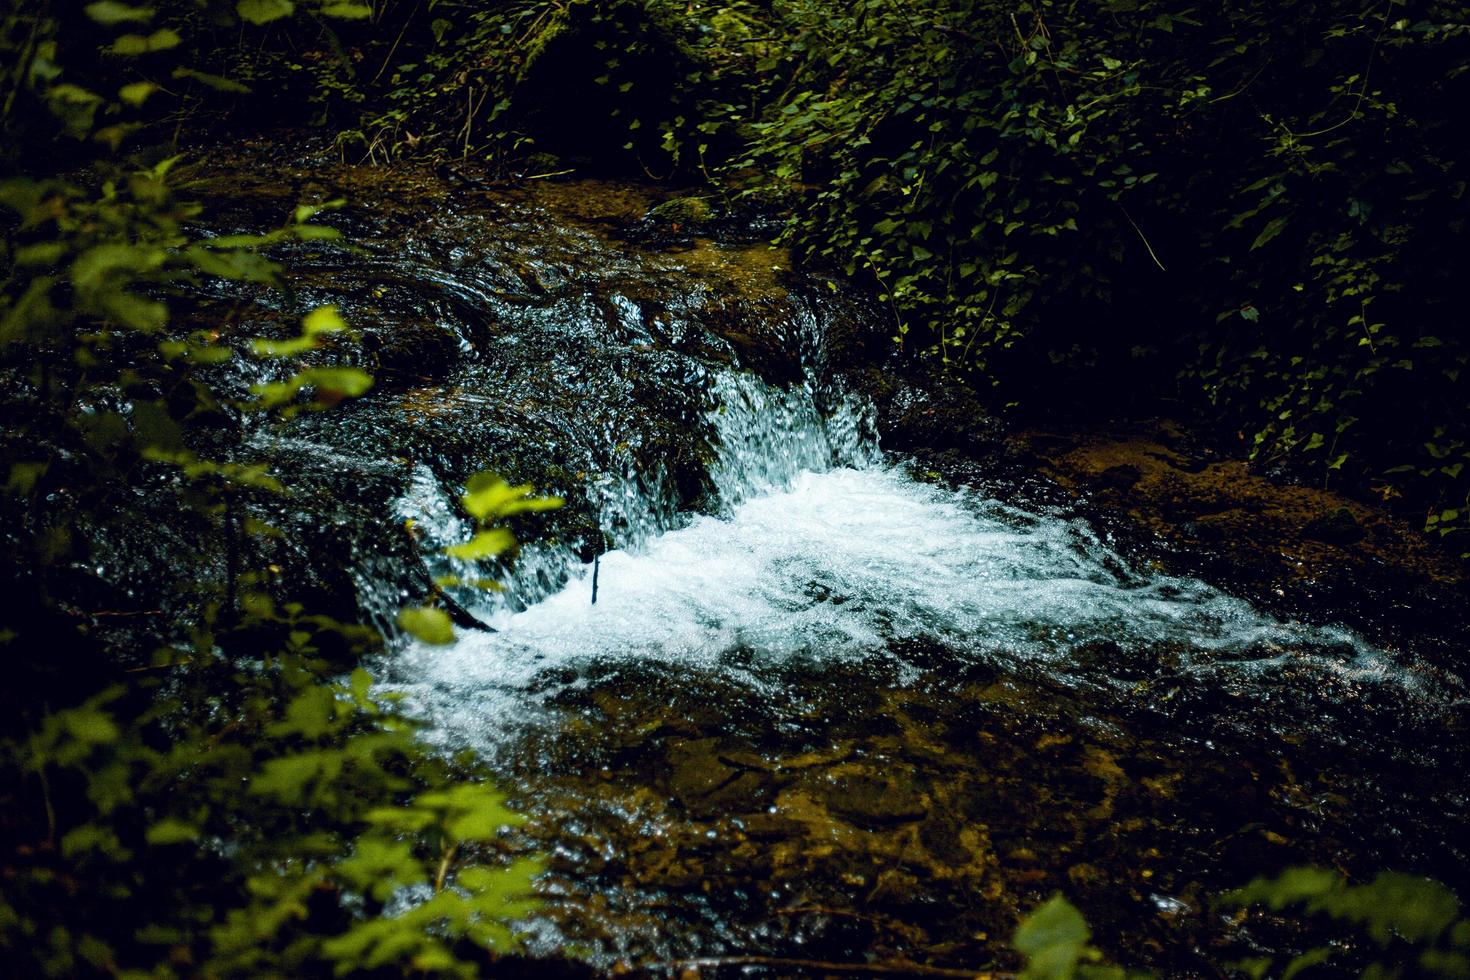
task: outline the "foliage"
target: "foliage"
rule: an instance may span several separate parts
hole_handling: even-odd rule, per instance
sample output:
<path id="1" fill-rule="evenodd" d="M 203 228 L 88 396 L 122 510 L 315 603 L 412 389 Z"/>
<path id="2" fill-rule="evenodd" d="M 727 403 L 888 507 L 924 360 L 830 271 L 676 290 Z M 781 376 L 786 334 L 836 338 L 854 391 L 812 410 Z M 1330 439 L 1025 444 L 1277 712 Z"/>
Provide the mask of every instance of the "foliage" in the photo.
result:
<path id="1" fill-rule="evenodd" d="M 200 224 L 200 206 L 175 194 L 176 155 L 152 149 L 121 155 L 158 120 L 140 113 L 163 97 L 153 69 L 236 96 L 236 83 L 171 59 L 193 50 L 180 10 L 105 2 L 86 7 L 91 25 L 64 25 L 41 9 L 11 8 L 1 43 L 20 55 L 2 93 L 7 150 L 40 149 L 11 159 L 0 187 L 4 261 L 0 268 L 0 395 L 6 405 L 0 521 L 7 603 L 0 634 L 8 668 L 0 719 L 1 957 L 15 975 L 287 975 L 379 971 L 474 975 L 518 940 L 509 922 L 533 909 L 533 878 L 540 866 L 507 836 L 521 821 L 481 771 L 430 752 L 359 660 L 383 645 L 378 632 L 312 613 L 282 589 L 254 546 L 279 534 L 252 505 L 292 490 L 245 451 L 242 433 L 302 411 L 325 411 L 370 389 L 371 376 L 327 361 L 326 341 L 350 329 L 335 308 L 308 311 L 296 338 L 241 337 L 239 304 L 223 313 L 199 302 L 212 282 L 287 289 L 288 273 L 269 253 L 283 242 L 330 246 L 339 233 L 314 219 L 342 202 L 300 206 L 267 235 L 221 235 Z M 178 503 L 168 521 L 198 547 L 176 555 L 176 580 L 145 585 L 162 592 L 163 609 L 138 608 L 135 586 L 98 567 L 106 536 L 138 525 L 137 500 L 158 497 Z M 368 7 L 241 0 L 235 14 L 246 24 L 289 25 L 288 15 L 359 18 Z M 62 53 L 97 30 L 108 37 L 105 68 L 64 71 Z M 475 512 L 489 535 L 500 515 L 551 506 L 519 488 Z M 74 141 L 62 158 L 45 151 L 52 136 Z M 231 379 L 263 373 L 266 379 L 243 391 Z"/>
<path id="2" fill-rule="evenodd" d="M 418 5 L 240 0 L 208 15 L 183 0 L 159 0 L 149 7 L 94 3 L 92 41 L 132 67 L 116 89 L 56 74 L 58 54 L 83 44 L 56 38 L 53 21 L 14 13 L 0 41 L 19 65 L 4 84 L 5 119 L 60 118 L 71 134 L 116 146 L 140 134 L 249 106 L 246 90 L 269 90 L 317 121 L 337 124 L 342 151 L 380 162 L 408 154 L 476 158 L 532 177 L 604 169 L 707 181 L 720 193 L 785 208 L 785 238 L 803 258 L 868 280 L 892 310 L 894 339 L 905 351 L 986 386 L 1007 406 L 1071 400 L 1143 409 L 1180 397 L 1262 462 L 1349 487 L 1421 516 L 1427 532 L 1462 540 L 1470 517 L 1470 410 L 1462 378 L 1470 352 L 1452 293 L 1469 204 L 1454 108 L 1470 96 L 1470 28 L 1461 5 L 1442 0 L 1201 6 L 1182 0 L 896 0 L 691 3 L 668 0 L 442 0 Z"/>
<path id="3" fill-rule="evenodd" d="M 1006 405 L 1074 400 L 1143 409 L 1179 397 L 1261 460 L 1417 509 L 1431 534 L 1460 535 L 1470 519 L 1470 410 L 1462 378 L 1470 352 L 1452 294 L 1468 207 L 1455 108 L 1469 95 L 1470 29 L 1461 3 L 1347 0 L 1327 4 L 1248 2 L 1213 7 L 1180 0 L 899 0 L 672 3 L 667 0 L 506 0 L 490 4 L 440 0 L 420 16 L 385 26 L 396 42 L 341 141 L 374 161 L 409 153 L 477 157 L 532 176 L 608 168 L 708 181 L 716 194 L 781 205 L 788 217 L 783 238 L 804 258 L 867 280 L 892 308 L 894 340 L 907 352 L 986 386 Z"/>
<path id="4" fill-rule="evenodd" d="M 1362 931 L 1377 948 L 1360 974 L 1366 978 L 1415 976 L 1470 977 L 1470 918 L 1462 917 L 1462 907 L 1456 895 L 1438 881 L 1386 871 L 1365 884 L 1349 884 L 1341 875 L 1328 870 L 1307 867 L 1290 869 L 1275 878 L 1260 878 L 1223 898 L 1226 905 L 1263 905 L 1274 911 L 1294 910 L 1325 917 Z M 1339 947 L 1319 945 L 1294 957 L 1279 974 L 1286 980 L 1339 955 Z M 1241 964 L 1251 977 L 1266 977 L 1275 967 L 1268 957 Z"/>
<path id="5" fill-rule="evenodd" d="M 1351 884 L 1335 871 L 1310 866 L 1289 869 L 1275 878 L 1259 878 L 1221 897 L 1220 905 L 1227 908 L 1264 907 L 1272 912 L 1324 917 L 1353 928 L 1372 943 L 1372 952 L 1362 956 L 1351 937 L 1307 949 L 1279 966 L 1271 957 L 1253 957 L 1231 965 L 1232 972 L 1258 979 L 1269 976 L 1290 980 L 1331 963 L 1335 975 L 1342 975 L 1340 960 L 1352 960 L 1364 980 L 1381 980 L 1392 977 L 1470 977 L 1470 919 L 1464 918 L 1458 897 L 1439 881 L 1395 872 L 1383 872 L 1365 884 Z M 1021 976 L 1030 980 L 1071 980 L 1075 978 L 1119 978 L 1144 976 L 1104 962 L 1101 952 L 1090 946 L 1091 932 L 1082 913 L 1059 893 L 1023 918 L 1011 943 L 1027 960 Z"/>
<path id="6" fill-rule="evenodd" d="M 273 610 L 251 599 L 254 623 L 278 622 L 294 640 L 266 671 L 198 660 L 171 691 L 154 684 L 110 687 L 74 708 L 47 713 L 27 740 L 5 743 L 6 763 L 24 775 L 26 810 L 43 810 L 46 824 L 7 860 L 7 889 L 0 913 L 7 959 L 19 971 L 71 976 L 86 967 L 107 972 L 146 970 L 158 975 L 296 973 L 327 965 L 339 974 L 388 966 L 472 975 L 478 949 L 514 948 L 505 919 L 528 912 L 534 859 L 503 865 L 482 859 L 504 829 L 521 823 L 489 785 L 460 782 L 418 744 L 411 725 L 373 697 L 371 676 L 360 668 L 341 684 L 324 681 L 316 634 L 344 629 L 291 610 Z"/>
<path id="7" fill-rule="evenodd" d="M 1058 893 L 1025 917 L 1017 929 L 1012 942 L 1013 947 L 1026 957 L 1026 967 L 1020 975 L 1027 980 L 1071 980 L 1076 977 L 1085 980 L 1122 980 L 1131 975 L 1122 968 L 1102 963 L 1102 953 L 1088 944 L 1092 934 L 1081 912 Z"/>
<path id="8" fill-rule="evenodd" d="M 1453 107 L 1465 96 L 1470 36 L 1462 5 L 1385 3 L 1193 5 L 1165 0 L 999 4 L 978 0 L 871 3 L 776 6 L 774 55 L 759 64 L 774 96 L 751 127 L 749 149 L 733 166 L 753 189 L 787 188 L 799 195 L 785 238 L 810 257 L 871 278 L 895 312 L 895 339 L 958 372 L 979 374 L 1015 401 L 1059 378 L 1075 379 L 1092 400 L 1115 399 L 1120 376 L 1150 386 L 1177 369 L 1181 391 L 1250 431 L 1253 451 L 1261 460 L 1294 460 L 1412 497 L 1442 534 L 1458 524 L 1466 493 L 1465 338 L 1451 298 L 1454 245 L 1465 228 L 1466 204 Z"/>

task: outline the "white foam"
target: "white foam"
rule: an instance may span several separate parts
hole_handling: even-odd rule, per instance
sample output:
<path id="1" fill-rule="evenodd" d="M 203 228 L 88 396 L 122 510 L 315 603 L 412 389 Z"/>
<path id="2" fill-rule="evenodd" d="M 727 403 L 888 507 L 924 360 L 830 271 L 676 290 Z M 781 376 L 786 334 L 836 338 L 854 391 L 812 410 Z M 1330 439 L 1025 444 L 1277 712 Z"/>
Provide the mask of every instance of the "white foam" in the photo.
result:
<path id="1" fill-rule="evenodd" d="M 1357 682 L 1372 682 L 1392 673 L 1387 659 L 1345 630 L 1282 623 L 1197 580 L 1134 573 L 1080 523 L 1030 514 L 996 502 L 919 483 L 897 468 L 876 466 L 798 472 L 787 487 L 748 497 L 723 516 L 702 516 L 653 538 L 637 551 L 615 550 L 601 557 L 598 602 L 591 604 L 591 566 L 578 567 L 564 588 L 522 611 L 494 614 L 495 634 L 467 633 L 451 648 L 410 647 L 397 666 L 412 708 L 425 714 L 446 740 L 486 745 L 552 690 L 596 664 L 635 662 L 746 672 L 738 663 L 767 663 L 787 657 L 848 658 L 882 653 L 897 640 L 924 638 L 969 654 L 1047 661 L 1064 674 L 1079 647 L 1105 639 L 1126 650 L 1170 649 L 1187 669 L 1267 670 L 1289 649 Z M 760 684 L 754 673 L 741 681 Z"/>

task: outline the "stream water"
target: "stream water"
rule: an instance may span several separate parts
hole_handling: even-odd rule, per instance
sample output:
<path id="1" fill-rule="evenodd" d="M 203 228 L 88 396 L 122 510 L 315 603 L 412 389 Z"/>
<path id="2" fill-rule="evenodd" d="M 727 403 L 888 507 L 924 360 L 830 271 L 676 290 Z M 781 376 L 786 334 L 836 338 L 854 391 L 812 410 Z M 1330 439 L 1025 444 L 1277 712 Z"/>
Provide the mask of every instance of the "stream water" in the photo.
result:
<path id="1" fill-rule="evenodd" d="M 494 753 L 506 732 L 567 685 L 583 684 L 589 668 L 607 669 L 623 662 L 720 672 L 774 703 L 802 696 L 763 683 L 763 668 L 799 657 L 817 664 L 889 653 L 906 645 L 943 646 L 965 660 L 1014 667 L 1024 663 L 1082 683 L 1131 686 L 1138 677 L 1101 670 L 1078 655 L 1102 647 L 1122 659 L 1168 651 L 1178 672 L 1243 685 L 1288 668 L 1353 701 L 1383 693 L 1420 714 L 1448 703 L 1441 679 L 1417 675 L 1346 629 L 1281 622 L 1200 581 L 1133 569 L 1081 520 L 1031 512 L 966 489 L 953 490 L 922 483 L 880 453 L 861 404 L 850 397 L 825 418 L 805 385 L 783 393 L 748 375 L 721 373 L 710 381 L 715 455 L 710 476 L 719 493 L 713 513 L 678 515 L 667 498 L 640 495 L 639 485 L 661 488 L 665 481 L 629 482 L 606 502 L 602 525 L 628 529 L 593 566 L 562 550 L 561 588 L 542 595 L 555 555 L 540 551 L 507 593 L 484 593 L 476 610 L 496 632 L 468 632 L 449 650 L 413 645 L 393 665 L 414 707 L 432 721 L 434 738 Z M 446 500 L 425 499 L 422 487 L 399 508 L 435 541 L 463 540 L 467 530 Z"/>
<path id="2" fill-rule="evenodd" d="M 470 474 L 487 468 L 567 498 L 565 509 L 516 522 L 525 548 L 494 572 L 505 592 L 453 592 L 495 631 L 461 630 L 453 647 L 398 646 L 377 666 L 436 744 L 488 759 L 530 822 L 508 845 L 546 857 L 542 911 L 526 923 L 535 953 L 654 968 L 688 957 L 766 956 L 853 962 L 906 960 L 958 968 L 1014 965 L 1008 942 L 1020 914 L 1061 890 L 1082 908 L 1110 957 L 1177 976 L 1218 975 L 1218 963 L 1297 942 L 1285 924 L 1223 915 L 1212 898 L 1258 875 L 1309 862 L 1367 875 L 1388 868 L 1438 875 L 1465 890 L 1465 683 L 1419 661 L 1413 631 L 1369 642 L 1324 608 L 1308 624 L 1269 614 L 1218 585 L 1161 570 L 1146 549 L 1119 546 L 1108 523 L 1073 506 L 1046 506 L 1002 476 L 979 488 L 880 450 L 874 409 L 833 361 L 887 331 L 837 284 L 791 274 L 765 244 L 646 240 L 634 233 L 649 202 L 625 187 L 553 186 L 452 201 L 442 185 L 401 172 L 302 167 L 291 193 L 363 202 L 341 217 L 359 252 L 298 254 L 301 305 L 337 304 L 364 332 L 362 347 L 324 353 L 367 365 L 378 379 L 369 396 L 250 443 L 303 492 L 262 517 L 287 531 L 271 561 L 329 597 L 355 592 L 360 610 L 386 623 L 403 603 L 422 600 L 427 572 L 462 574 L 438 549 L 469 536 L 454 500 Z M 230 194 L 281 194 L 265 168 L 230 176 Z M 294 335 L 297 311 L 268 311 L 242 335 Z M 241 231 L 263 226 L 253 211 L 237 217 Z M 347 556 L 343 579 L 322 556 Z"/>
<path id="3" fill-rule="evenodd" d="M 1007 875 L 1108 896 L 1104 910 L 1137 931 L 1140 914 L 1181 946 L 1209 909 L 1200 878 L 1224 884 L 1312 855 L 1337 814 L 1410 804 L 1391 788 L 1368 789 L 1385 752 L 1430 779 L 1442 761 L 1360 741 L 1380 737 L 1384 716 L 1400 728 L 1432 730 L 1463 690 L 1342 628 L 1281 621 L 1202 581 L 1134 568 L 1079 518 L 1024 509 L 970 489 L 930 485 L 877 449 L 868 410 L 858 398 L 812 398 L 814 381 L 783 391 L 729 370 L 710 377 L 711 481 L 719 493 L 704 513 L 678 513 L 657 479 L 625 480 L 605 498 L 602 525 L 626 529 L 593 566 L 565 549 L 538 550 L 509 591 L 477 607 L 496 632 L 467 632 L 449 649 L 413 645 L 395 657 L 392 676 L 437 743 L 475 751 L 518 775 L 560 861 L 561 912 L 536 924 L 545 951 L 584 946 L 595 963 L 781 949 L 847 958 L 880 948 L 903 958 L 952 947 L 960 921 L 988 947 L 1008 929 L 988 926 Z M 421 487 L 400 506 L 442 541 L 465 533 L 446 504 L 427 501 Z M 1147 958 L 1193 972 L 1200 946 L 1160 953 L 1157 939 Z M 1122 856 L 1108 837 L 1152 833 L 1159 841 Z M 1128 882 L 1095 861 L 1105 852 L 1129 862 Z M 996 726 L 1013 742 L 1003 763 L 994 758 Z M 1243 844 L 1281 853 L 1227 857 Z M 1393 839 L 1404 828 L 1379 826 L 1370 833 Z M 1060 860 L 1065 878 L 1040 870 Z"/>

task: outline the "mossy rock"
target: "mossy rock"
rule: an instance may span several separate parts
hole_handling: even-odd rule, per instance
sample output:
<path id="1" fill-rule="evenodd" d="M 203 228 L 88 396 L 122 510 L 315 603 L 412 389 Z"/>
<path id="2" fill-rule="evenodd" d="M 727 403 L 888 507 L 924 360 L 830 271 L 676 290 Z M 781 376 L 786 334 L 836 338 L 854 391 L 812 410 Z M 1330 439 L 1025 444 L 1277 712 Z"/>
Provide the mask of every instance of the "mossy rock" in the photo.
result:
<path id="1" fill-rule="evenodd" d="M 689 196 L 670 199 L 650 209 L 648 219 L 654 223 L 678 226 L 687 230 L 703 227 L 716 220 L 719 216 L 717 210 L 707 198 Z"/>
<path id="2" fill-rule="evenodd" d="M 1346 545 L 1357 542 L 1365 536 L 1365 530 L 1355 515 L 1346 507 L 1340 507 L 1307 523 L 1302 531 L 1305 536 L 1331 544 Z"/>

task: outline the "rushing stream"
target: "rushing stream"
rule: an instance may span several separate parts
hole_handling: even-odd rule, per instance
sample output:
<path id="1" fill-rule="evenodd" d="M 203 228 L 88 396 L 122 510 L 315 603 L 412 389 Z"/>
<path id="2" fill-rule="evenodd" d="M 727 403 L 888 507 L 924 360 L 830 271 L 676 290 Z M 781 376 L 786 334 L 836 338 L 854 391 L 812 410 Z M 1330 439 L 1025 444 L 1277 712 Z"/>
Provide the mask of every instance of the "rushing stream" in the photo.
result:
<path id="1" fill-rule="evenodd" d="M 516 589 L 478 608 L 495 632 L 466 632 L 450 650 L 413 645 L 395 658 L 392 674 L 436 742 L 474 750 L 521 774 L 569 874 L 560 927 L 539 923 L 545 950 L 591 942 L 593 961 L 774 948 L 854 954 L 849 915 L 864 919 L 858 950 L 891 930 L 894 955 L 913 956 L 917 922 L 948 921 L 998 891 L 994 863 L 1032 864 L 1057 831 L 1026 829 L 1037 788 L 1051 820 L 1166 833 L 1158 819 L 1116 818 L 1132 772 L 1172 810 L 1192 779 L 1178 770 L 1207 755 L 1215 793 L 1242 794 L 1240 826 L 1212 825 L 1209 803 L 1183 816 L 1227 848 L 1238 833 L 1291 847 L 1285 835 L 1252 817 L 1261 773 L 1239 765 L 1240 742 L 1260 740 L 1307 810 L 1356 805 L 1334 789 L 1305 790 L 1274 740 L 1352 758 L 1366 711 L 1432 721 L 1458 694 L 1344 629 L 1280 621 L 1201 581 L 1132 568 L 1082 520 L 1026 510 L 971 490 L 928 485 L 877 450 L 862 402 L 848 397 L 824 414 L 803 385 L 782 393 L 745 374 L 719 373 L 711 379 L 714 504 L 707 513 L 674 514 L 670 501 L 632 488 L 665 486 L 665 480 L 625 480 L 605 499 L 605 524 L 629 529 L 593 566 L 572 555 L 538 552 Z M 936 723 L 932 699 L 951 699 L 948 712 L 976 697 L 974 678 L 989 682 L 977 699 L 1020 711 L 1034 731 L 1013 748 L 1043 759 L 1011 758 L 1001 767 L 1036 785 L 977 808 L 994 822 L 979 825 L 973 781 L 993 779 L 985 750 L 957 759 L 952 719 Z M 1172 924 L 1205 914 L 1198 883 L 1131 893 L 1155 923 Z M 1070 891 L 1114 887 L 1088 853 L 1111 848 L 1085 834 L 1059 847 L 1080 852 L 1066 875 Z M 1138 729 L 1183 722 L 1177 745 L 1146 742 L 1089 712 L 1123 703 L 1142 717 Z M 465 532 L 442 501 L 426 508 L 421 486 L 402 508 L 446 541 Z M 1157 710 L 1187 692 L 1229 695 L 1230 704 L 1196 705 L 1202 717 Z M 724 895 L 698 880 L 717 868 Z M 655 871 L 636 869 L 653 844 Z"/>
<path id="2" fill-rule="evenodd" d="M 800 695 L 763 686 L 761 666 L 798 657 L 816 662 L 860 658 L 916 642 L 941 645 L 963 657 L 1005 664 L 1032 662 L 1059 676 L 1089 674 L 1076 655 L 1104 643 L 1122 655 L 1177 650 L 1178 669 L 1194 674 L 1263 675 L 1290 663 L 1351 696 L 1382 683 L 1410 702 L 1430 703 L 1444 696 L 1345 629 L 1281 622 L 1200 581 L 1134 570 L 1081 521 L 1032 513 L 964 489 L 953 491 L 919 482 L 879 452 L 855 398 L 824 419 L 804 386 L 782 393 L 747 375 L 721 374 L 712 381 L 710 420 L 718 453 L 711 474 L 720 505 L 714 513 L 656 519 L 671 510 L 668 500 L 642 498 L 633 489 L 612 498 L 631 534 L 592 566 L 566 554 L 566 584 L 550 595 L 535 594 L 549 556 L 537 555 L 537 578 L 478 610 L 496 632 L 467 632 L 451 651 L 415 646 L 397 660 L 394 670 L 442 740 L 493 752 L 504 728 L 593 664 L 605 669 L 621 661 L 726 672 L 773 702 Z M 416 497 L 400 505 L 405 515 L 445 542 L 467 533 L 447 503 Z M 1093 672 L 1088 681 L 1130 683 Z"/>
<path id="3" fill-rule="evenodd" d="M 1013 964 L 1009 938 L 1022 911 L 1063 890 L 1087 915 L 1106 951 L 1168 975 L 1212 974 L 1212 964 L 1295 942 L 1290 933 L 1224 916 L 1212 897 L 1257 875 L 1304 863 L 1431 873 L 1463 886 L 1465 685 L 1419 658 L 1412 633 L 1365 638 L 1329 607 L 1301 621 L 1167 568 L 1092 512 L 1039 500 L 1006 475 L 976 482 L 879 450 L 880 417 L 857 378 L 870 336 L 885 350 L 887 327 L 841 285 L 794 274 L 764 245 L 685 237 L 669 243 L 639 224 L 649 202 L 626 188 L 547 185 L 405 209 L 435 189 L 353 185 L 360 171 L 303 177 L 322 196 L 365 201 L 360 224 L 346 228 L 363 253 L 301 256 L 304 304 L 334 303 L 364 329 L 362 348 L 326 352 L 370 367 L 379 381 L 368 397 L 253 440 L 304 491 L 263 515 L 301 548 L 271 555 L 327 597 L 355 592 L 359 610 L 387 624 L 403 603 L 422 601 L 429 573 L 467 577 L 496 575 L 505 592 L 450 589 L 493 632 L 462 628 L 450 647 L 400 644 L 379 669 L 425 724 L 424 738 L 489 760 L 529 819 L 506 846 L 545 856 L 542 911 L 525 924 L 535 952 L 648 967 L 685 958 L 751 955 L 853 962 L 908 960 L 957 968 Z M 470 473 L 488 469 L 568 499 L 562 511 L 517 519 L 524 548 L 503 566 L 464 575 L 439 549 L 469 536 L 455 500 Z M 284 310 L 249 334 L 293 335 L 297 313 Z M 347 555 L 342 580 L 320 556 Z"/>

